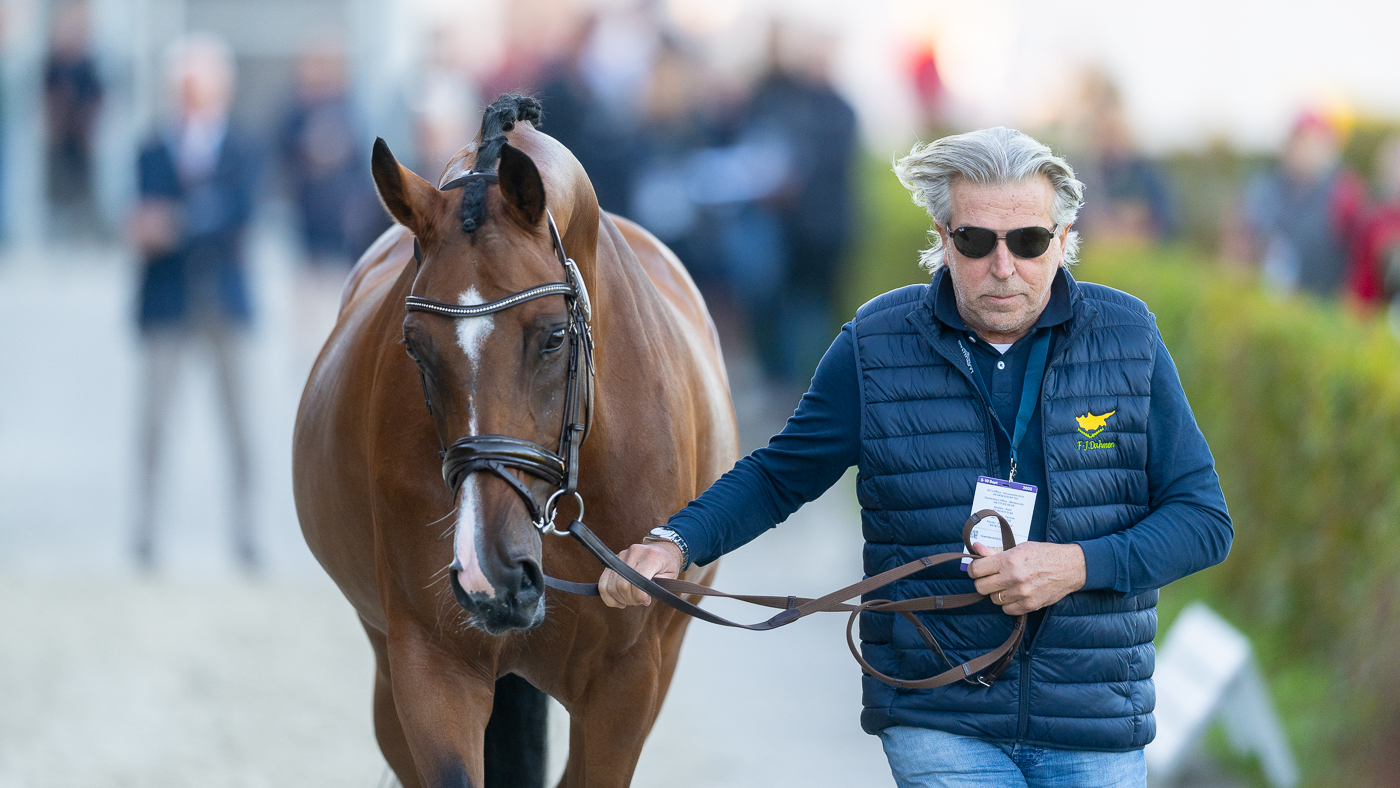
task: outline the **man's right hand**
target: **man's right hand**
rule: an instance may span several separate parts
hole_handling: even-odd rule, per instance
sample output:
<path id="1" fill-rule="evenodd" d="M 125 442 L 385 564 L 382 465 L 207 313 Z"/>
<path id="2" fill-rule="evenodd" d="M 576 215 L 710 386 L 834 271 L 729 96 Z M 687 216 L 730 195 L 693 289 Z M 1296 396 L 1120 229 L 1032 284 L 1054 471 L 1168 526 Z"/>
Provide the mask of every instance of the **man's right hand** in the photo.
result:
<path id="1" fill-rule="evenodd" d="M 174 249 L 178 241 L 178 230 L 179 218 L 177 207 L 170 200 L 149 198 L 141 201 L 133 213 L 130 221 L 129 230 L 130 239 L 141 255 L 148 257 L 163 255 Z"/>
<path id="2" fill-rule="evenodd" d="M 644 577 L 651 579 L 660 578 L 675 578 L 679 576 L 683 558 L 680 548 L 674 543 L 664 540 L 657 540 L 631 546 L 617 555 L 620 559 Z M 605 569 L 598 583 L 601 598 L 609 607 L 622 608 L 632 605 L 650 605 L 652 598 L 610 569 Z"/>

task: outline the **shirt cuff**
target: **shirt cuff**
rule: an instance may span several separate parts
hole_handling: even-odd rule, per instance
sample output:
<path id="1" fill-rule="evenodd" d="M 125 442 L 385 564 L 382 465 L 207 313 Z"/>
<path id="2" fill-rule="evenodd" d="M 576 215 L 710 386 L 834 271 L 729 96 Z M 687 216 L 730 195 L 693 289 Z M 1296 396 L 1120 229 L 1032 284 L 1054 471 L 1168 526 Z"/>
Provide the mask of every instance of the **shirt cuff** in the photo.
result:
<path id="1" fill-rule="evenodd" d="M 1114 588 L 1117 576 L 1117 558 L 1112 545 L 1106 537 L 1074 543 L 1079 545 L 1084 554 L 1086 579 L 1082 590 L 1102 590 Z"/>
<path id="2" fill-rule="evenodd" d="M 711 548 L 708 540 L 704 538 L 705 530 L 687 512 L 688 507 L 670 517 L 665 525 L 677 533 L 686 543 L 689 553 L 687 557 L 691 565 L 704 565 L 700 559 L 709 559 L 708 552 Z M 710 559 L 706 563 L 714 561 Z"/>

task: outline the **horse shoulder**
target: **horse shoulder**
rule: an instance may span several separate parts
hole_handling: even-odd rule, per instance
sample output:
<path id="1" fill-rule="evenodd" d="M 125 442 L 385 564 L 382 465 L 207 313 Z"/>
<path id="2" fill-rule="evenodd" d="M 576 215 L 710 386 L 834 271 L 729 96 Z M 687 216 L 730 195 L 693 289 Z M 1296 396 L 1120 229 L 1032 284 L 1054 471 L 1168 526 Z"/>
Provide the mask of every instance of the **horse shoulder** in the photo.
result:
<path id="1" fill-rule="evenodd" d="M 345 425 L 358 425 L 373 396 L 372 385 L 387 332 L 385 306 L 412 257 L 412 235 L 396 224 L 372 244 L 348 275 L 336 323 L 307 379 L 294 432 L 294 488 L 301 527 L 309 547 L 366 621 L 382 630 L 384 616 L 375 584 L 373 519 L 370 490 L 362 482 L 370 474 L 372 439 L 364 429 L 347 429 Z"/>
<path id="2" fill-rule="evenodd" d="M 698 449 L 703 459 L 697 467 L 697 494 L 732 466 L 738 455 L 738 440 L 726 369 L 717 331 L 701 294 L 679 258 L 662 242 L 638 224 L 619 216 L 607 214 L 637 259 L 648 278 L 677 318 L 678 327 L 691 349 L 695 362 L 697 404 L 703 403 Z"/>

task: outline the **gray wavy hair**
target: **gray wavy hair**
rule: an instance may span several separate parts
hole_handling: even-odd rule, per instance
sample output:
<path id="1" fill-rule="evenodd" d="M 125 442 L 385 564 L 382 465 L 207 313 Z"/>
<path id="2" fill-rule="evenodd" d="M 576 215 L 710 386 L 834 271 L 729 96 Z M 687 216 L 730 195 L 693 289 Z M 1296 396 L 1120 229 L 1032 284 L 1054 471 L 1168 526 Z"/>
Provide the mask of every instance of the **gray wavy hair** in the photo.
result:
<path id="1" fill-rule="evenodd" d="M 1015 129 L 998 127 L 959 134 L 916 145 L 911 152 L 894 163 L 894 171 L 900 181 L 911 193 L 913 201 L 925 209 L 940 227 L 950 222 L 952 208 L 950 193 L 953 180 L 959 176 L 982 185 L 997 185 L 1021 181 L 1038 173 L 1047 176 L 1054 189 L 1052 219 L 1060 228 L 1073 223 L 1083 202 L 1084 187 L 1065 160 L 1053 154 L 1048 146 Z M 944 250 L 938 232 L 930 230 L 932 245 L 921 253 L 920 263 L 931 273 L 943 265 Z M 1071 229 L 1066 238 L 1064 263 L 1070 265 L 1077 261 L 1079 234 Z"/>

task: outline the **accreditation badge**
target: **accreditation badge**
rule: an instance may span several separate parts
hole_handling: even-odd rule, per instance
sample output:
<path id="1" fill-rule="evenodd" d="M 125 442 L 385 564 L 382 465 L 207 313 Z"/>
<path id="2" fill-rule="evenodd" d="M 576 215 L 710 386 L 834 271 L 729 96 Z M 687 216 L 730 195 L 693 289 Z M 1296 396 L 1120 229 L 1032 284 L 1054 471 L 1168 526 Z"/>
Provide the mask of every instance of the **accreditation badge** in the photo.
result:
<path id="1" fill-rule="evenodd" d="M 1028 541 L 1038 487 L 985 476 L 979 476 L 977 483 L 971 513 L 991 508 L 1007 520 L 1017 544 Z M 971 541 L 993 548 L 1002 548 L 1000 524 L 996 518 L 988 517 L 975 525 L 971 532 Z M 972 559 L 963 558 L 960 567 L 966 571 Z"/>

